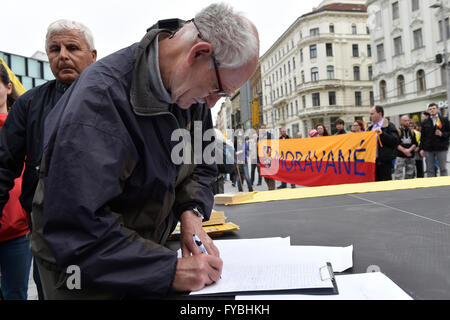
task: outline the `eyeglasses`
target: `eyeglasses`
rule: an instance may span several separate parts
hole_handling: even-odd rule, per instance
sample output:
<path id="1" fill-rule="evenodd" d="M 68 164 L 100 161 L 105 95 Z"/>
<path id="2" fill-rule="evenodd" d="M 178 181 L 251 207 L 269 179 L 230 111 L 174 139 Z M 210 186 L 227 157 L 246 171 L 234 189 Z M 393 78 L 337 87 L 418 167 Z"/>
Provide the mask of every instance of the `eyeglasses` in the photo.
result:
<path id="1" fill-rule="evenodd" d="M 215 54 L 211 54 L 211 59 L 212 57 L 213 64 L 215 71 L 218 87 L 217 89 L 211 90 L 209 91 L 210 95 L 215 95 L 221 97 L 230 97 L 232 96 L 223 89 L 221 80 L 218 69 L 218 64 L 214 55 Z M 186 23 L 192 22 L 198 32 L 198 36 L 202 41 L 210 43 L 203 36 L 200 31 L 197 25 L 196 24 L 194 19 L 190 19 Z"/>

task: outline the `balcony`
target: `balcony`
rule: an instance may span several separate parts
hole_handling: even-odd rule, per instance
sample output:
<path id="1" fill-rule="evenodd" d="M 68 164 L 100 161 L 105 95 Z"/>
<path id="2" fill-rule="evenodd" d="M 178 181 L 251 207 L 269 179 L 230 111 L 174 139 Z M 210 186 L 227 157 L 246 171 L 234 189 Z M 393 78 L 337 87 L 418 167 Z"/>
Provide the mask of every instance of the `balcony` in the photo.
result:
<path id="1" fill-rule="evenodd" d="M 327 80 L 322 80 L 306 82 L 301 84 L 297 85 L 296 90 L 298 92 L 309 91 L 325 89 L 330 89 L 337 88 L 345 85 L 343 80 L 333 79 L 325 79 Z"/>

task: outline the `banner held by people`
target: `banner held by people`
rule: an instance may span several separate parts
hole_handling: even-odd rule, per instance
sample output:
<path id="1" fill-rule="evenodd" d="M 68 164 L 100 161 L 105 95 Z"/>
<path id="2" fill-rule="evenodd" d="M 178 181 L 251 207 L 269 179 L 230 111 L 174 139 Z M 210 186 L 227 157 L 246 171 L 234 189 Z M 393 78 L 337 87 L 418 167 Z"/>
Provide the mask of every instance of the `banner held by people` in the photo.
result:
<path id="1" fill-rule="evenodd" d="M 376 147 L 377 136 L 375 132 L 363 132 L 342 135 L 312 138 L 280 140 L 260 140 L 258 146 L 261 174 L 276 180 L 303 186 L 316 186 L 368 182 L 375 181 L 375 173 Z"/>

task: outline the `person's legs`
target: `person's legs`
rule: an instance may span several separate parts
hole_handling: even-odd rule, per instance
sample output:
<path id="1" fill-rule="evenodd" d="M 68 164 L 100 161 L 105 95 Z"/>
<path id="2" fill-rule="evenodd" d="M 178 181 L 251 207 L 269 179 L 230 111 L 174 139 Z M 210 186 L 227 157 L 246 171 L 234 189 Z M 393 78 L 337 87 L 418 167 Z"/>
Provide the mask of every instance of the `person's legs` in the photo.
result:
<path id="1" fill-rule="evenodd" d="M 435 167 L 435 156 L 434 152 L 425 151 L 425 157 L 426 169 L 426 173 L 427 177 L 434 177 L 436 176 Z"/>
<path id="2" fill-rule="evenodd" d="M 246 180 L 249 191 L 251 192 L 253 191 L 253 187 L 252 180 L 250 178 L 248 170 L 248 164 L 244 164 L 243 167 L 245 180 Z"/>
<path id="3" fill-rule="evenodd" d="M 413 179 L 415 174 L 415 159 L 413 158 L 405 158 L 405 179 Z"/>
<path id="4" fill-rule="evenodd" d="M 437 155 L 437 159 L 439 163 L 440 172 L 440 176 L 448 176 L 447 165 L 447 150 L 445 151 L 440 151 L 436 153 Z"/>
<path id="5" fill-rule="evenodd" d="M 399 180 L 404 179 L 404 170 L 406 163 L 406 158 L 398 157 L 397 157 L 395 166 L 394 175 L 394 180 Z"/>
<path id="6" fill-rule="evenodd" d="M 31 265 L 32 256 L 29 242 L 25 235 L 17 238 L 0 243 L 0 253 L 1 281 L 1 289 L 2 297 L 6 300 L 27 300 L 28 284 L 29 276 Z"/>

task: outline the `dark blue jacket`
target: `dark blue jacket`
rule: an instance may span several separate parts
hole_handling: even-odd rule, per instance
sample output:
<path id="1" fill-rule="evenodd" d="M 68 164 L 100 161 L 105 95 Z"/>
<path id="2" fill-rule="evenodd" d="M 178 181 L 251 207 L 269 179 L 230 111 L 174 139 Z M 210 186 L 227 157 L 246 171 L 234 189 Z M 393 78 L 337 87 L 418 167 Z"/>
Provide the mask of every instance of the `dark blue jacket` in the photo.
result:
<path id="1" fill-rule="evenodd" d="M 32 201 L 39 178 L 39 168 L 42 156 L 42 149 L 45 118 L 65 92 L 69 85 L 60 82 L 56 80 L 52 80 L 42 85 L 29 90 L 20 97 L 14 104 L 0 133 L 0 216 L 4 206 L 7 202 L 9 198 L 9 192 L 14 185 L 14 179 L 20 176 L 25 162 L 25 169 L 22 182 L 22 192 L 20 197 L 20 201 L 23 208 L 30 214 L 32 206 Z"/>
<path id="2" fill-rule="evenodd" d="M 37 259 L 64 272 L 69 265 L 76 265 L 80 267 L 82 278 L 82 286 L 118 292 L 127 296 L 160 297 L 168 294 L 172 286 L 177 264 L 177 254 L 164 246 L 165 241 L 174 228 L 181 213 L 193 206 L 199 206 L 208 220 L 213 204 L 213 196 L 211 186 L 217 175 L 217 165 L 175 165 L 171 159 L 171 150 L 178 142 L 171 142 L 171 133 L 177 128 L 194 128 L 192 121 L 197 120 L 203 121 L 203 131 L 212 127 L 211 111 L 204 105 L 195 105 L 187 110 L 160 102 L 152 94 L 149 84 L 149 72 L 146 53 L 158 30 L 148 33 L 141 42 L 110 55 L 87 68 L 70 88 L 47 118 L 41 176 L 33 203 L 32 217 L 34 228 L 31 239 L 32 249 Z"/>

